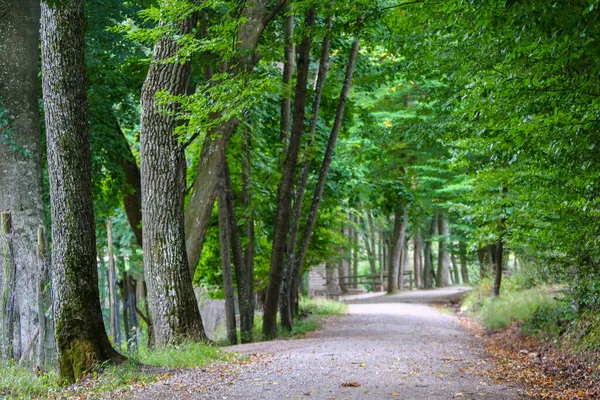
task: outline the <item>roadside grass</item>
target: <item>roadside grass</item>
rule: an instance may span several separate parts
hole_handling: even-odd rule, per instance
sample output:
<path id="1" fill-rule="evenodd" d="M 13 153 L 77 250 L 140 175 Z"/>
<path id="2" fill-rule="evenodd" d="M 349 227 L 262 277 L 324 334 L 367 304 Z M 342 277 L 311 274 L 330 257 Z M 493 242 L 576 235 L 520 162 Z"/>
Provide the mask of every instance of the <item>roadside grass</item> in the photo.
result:
<path id="1" fill-rule="evenodd" d="M 301 297 L 299 301 L 300 317 L 295 317 L 294 324 L 292 331 L 280 330 L 279 337 L 285 339 L 300 336 L 313 331 L 320 329 L 324 320 L 329 316 L 340 316 L 347 312 L 348 308 L 346 304 L 336 301 L 323 298 L 309 298 Z M 255 316 L 254 333 L 254 337 L 258 340 L 262 340 L 262 315 Z"/>
<path id="2" fill-rule="evenodd" d="M 565 322 L 570 318 L 569 311 L 558 286 L 542 285 L 529 288 L 521 288 L 508 278 L 500 296 L 493 297 L 493 284 L 491 280 L 483 280 L 463 301 L 461 310 L 468 313 L 490 330 L 500 330 L 515 325 L 519 327 L 523 333 L 542 338 L 558 336 L 564 328 Z"/>
<path id="3" fill-rule="evenodd" d="M 0 364 L 0 399 L 5 397 L 19 399 L 41 398 L 60 399 L 73 397 L 82 398 L 92 397 L 126 387 L 150 383 L 156 380 L 165 370 L 160 368 L 181 368 L 202 367 L 213 361 L 221 361 L 237 359 L 235 355 L 224 352 L 215 346 L 199 343 L 185 343 L 180 345 L 153 349 L 142 347 L 134 354 L 126 354 L 129 358 L 127 362 L 119 365 L 107 365 L 102 367 L 100 372 L 90 372 L 78 383 L 64 387 L 60 386 L 57 372 L 53 370 L 37 374 L 32 373 L 29 368 L 17 366 L 13 363 L 5 361 Z"/>

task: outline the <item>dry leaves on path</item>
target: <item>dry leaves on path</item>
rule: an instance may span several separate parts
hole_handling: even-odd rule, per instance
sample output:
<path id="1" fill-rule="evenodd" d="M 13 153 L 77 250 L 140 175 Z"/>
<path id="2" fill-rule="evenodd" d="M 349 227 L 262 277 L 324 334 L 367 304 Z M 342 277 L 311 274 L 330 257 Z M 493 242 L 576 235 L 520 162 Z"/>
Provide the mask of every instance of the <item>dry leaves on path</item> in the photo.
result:
<path id="1" fill-rule="evenodd" d="M 345 382 L 341 384 L 341 387 L 359 387 L 363 386 L 359 383 L 355 381 L 351 382 Z"/>
<path id="2" fill-rule="evenodd" d="M 600 398 L 600 377 L 598 371 L 593 363 L 557 350 L 551 345 L 522 334 L 511 328 L 500 332 L 486 333 L 483 327 L 463 315 L 460 319 L 463 326 L 473 332 L 485 342 L 488 353 L 492 356 L 492 368 L 480 372 L 493 379 L 495 383 L 514 382 L 525 385 L 527 394 L 535 398 L 558 400 L 588 400 Z"/>

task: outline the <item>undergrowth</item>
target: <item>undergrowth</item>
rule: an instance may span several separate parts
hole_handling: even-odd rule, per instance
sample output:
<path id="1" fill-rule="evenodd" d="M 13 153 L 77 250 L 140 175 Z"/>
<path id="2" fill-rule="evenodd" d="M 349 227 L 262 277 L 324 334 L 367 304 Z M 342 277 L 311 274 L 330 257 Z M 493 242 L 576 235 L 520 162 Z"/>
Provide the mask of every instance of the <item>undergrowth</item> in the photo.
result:
<path id="1" fill-rule="evenodd" d="M 576 314 L 562 288 L 558 286 L 540 284 L 532 287 L 522 287 L 520 277 L 506 277 L 499 297 L 493 297 L 493 282 L 489 280 L 482 280 L 479 284 L 464 300 L 461 308 L 472 316 L 490 330 L 500 330 L 512 326 L 516 326 L 524 333 L 541 339 L 558 341 L 572 328 Z"/>
<path id="2" fill-rule="evenodd" d="M 231 359 L 232 356 L 214 346 L 198 343 L 186 343 L 180 345 L 153 349 L 149 349 L 145 346 L 139 349 L 136 354 L 127 354 L 129 360 L 123 364 L 102 366 L 101 372 L 92 372 L 88 374 L 77 384 L 65 387 L 60 387 L 58 373 L 52 370 L 37 374 L 32 373 L 29 368 L 17 366 L 10 362 L 4 362 L 0 364 L 0 399 L 5 397 L 19 399 L 44 398 L 60 399 L 73 397 L 84 398 L 126 387 L 136 384 L 142 384 L 154 381 L 161 372 L 158 368 L 140 368 L 140 364 L 151 366 L 173 368 L 182 368 L 203 366 L 211 361 Z"/>

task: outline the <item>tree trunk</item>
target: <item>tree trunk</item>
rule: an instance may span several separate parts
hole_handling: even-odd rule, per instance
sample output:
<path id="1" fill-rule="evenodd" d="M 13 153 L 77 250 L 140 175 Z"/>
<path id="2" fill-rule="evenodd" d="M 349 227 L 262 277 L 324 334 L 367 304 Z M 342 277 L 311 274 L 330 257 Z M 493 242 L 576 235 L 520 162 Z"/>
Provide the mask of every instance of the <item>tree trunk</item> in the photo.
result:
<path id="1" fill-rule="evenodd" d="M 359 254 L 359 240 L 357 218 L 351 214 L 352 228 L 352 277 L 353 283 L 352 287 L 357 290 L 358 284 L 358 277 L 357 279 L 358 274 Z"/>
<path id="2" fill-rule="evenodd" d="M 399 290 L 403 290 L 405 285 L 405 277 L 404 273 L 408 271 L 409 271 L 410 265 L 410 258 L 408 252 L 409 248 L 408 244 L 408 240 L 405 239 L 403 248 L 402 253 L 402 260 L 401 267 L 399 273 Z"/>
<path id="3" fill-rule="evenodd" d="M 234 263 L 238 292 L 238 298 L 242 341 L 245 343 L 251 342 L 253 338 L 254 300 L 253 274 L 248 271 L 242 248 L 235 210 L 232 185 L 229 168 L 227 160 L 224 161 L 223 170 L 225 205 L 227 213 L 227 217 L 229 240 Z"/>
<path id="4" fill-rule="evenodd" d="M 255 235 L 255 229 L 253 211 L 251 206 L 252 198 L 252 187 L 253 183 L 252 176 L 252 144 L 250 134 L 246 129 L 243 134 L 242 174 L 242 204 L 244 211 L 244 230 L 246 238 L 246 245 L 244 249 L 244 260 L 246 264 L 246 271 L 249 281 L 251 308 L 251 314 L 248 315 L 250 326 L 246 326 L 244 322 L 241 323 L 241 339 L 242 343 L 253 342 L 253 336 L 254 317 L 255 307 L 254 280 Z M 247 317 L 241 317 L 242 320 Z"/>
<path id="5" fill-rule="evenodd" d="M 210 219 L 216 195 L 216 190 L 228 142 L 239 123 L 236 117 L 208 133 L 204 141 L 198 166 L 185 216 L 185 235 L 190 274 L 193 277 L 197 265 L 200 259 L 204 242 L 204 238 Z M 285 0 L 279 0 L 271 10 L 267 9 L 266 0 L 253 0 L 255 1 L 246 3 L 241 15 L 246 22 L 239 27 L 237 39 L 237 49 L 243 54 L 233 63 L 239 72 L 251 72 L 259 59 L 255 51 L 259 41 L 266 27 L 285 4 Z"/>
<path id="6" fill-rule="evenodd" d="M 459 253 L 460 257 L 461 271 L 462 279 L 464 284 L 468 284 L 470 283 L 468 271 L 468 264 L 467 249 L 466 245 L 463 241 L 459 241 Z"/>
<path id="7" fill-rule="evenodd" d="M 376 264 L 378 259 L 376 249 L 376 232 L 374 224 L 373 217 L 371 213 L 368 213 L 367 215 L 369 227 L 369 233 L 370 237 L 372 254 L 373 262 L 373 269 L 375 276 L 377 273 Z"/>
<path id="8" fill-rule="evenodd" d="M 294 43 L 293 39 L 294 31 L 294 15 L 292 14 L 291 5 L 287 4 L 287 10 L 290 14 L 285 17 L 284 24 L 284 55 L 283 82 L 284 92 L 281 107 L 281 116 L 280 139 L 284 144 L 290 132 L 291 124 L 291 106 L 292 90 L 291 83 L 294 71 Z"/>
<path id="9" fill-rule="evenodd" d="M 228 343 L 231 345 L 237 344 L 236 319 L 233 281 L 231 265 L 230 246 L 230 237 L 227 206 L 226 192 L 224 180 L 225 180 L 225 173 L 222 173 L 221 178 L 223 181 L 218 190 L 218 209 L 220 248 L 222 264 L 223 282 L 225 301 L 226 326 Z"/>
<path id="10" fill-rule="evenodd" d="M 175 133 L 177 120 L 161 108 L 176 112 L 177 105 L 157 106 L 156 94 L 164 91 L 172 95 L 185 95 L 190 73 L 190 61 L 176 63 L 166 61 L 178 54 L 181 46 L 169 37 L 162 37 L 155 45 L 151 62 L 141 95 L 141 142 L 140 146 L 142 195 L 144 272 L 149 291 L 151 311 L 153 317 L 156 345 L 164 345 L 189 340 L 207 340 L 192 285 L 184 237 L 184 202 L 186 187 L 186 165 L 184 149 Z M 181 34 L 189 34 L 195 29 L 197 22 L 197 12 L 180 23 Z"/>
<path id="11" fill-rule="evenodd" d="M 436 287 L 447 287 L 450 283 L 450 273 L 449 269 L 450 261 L 450 256 L 447 249 L 448 233 L 448 223 L 441 212 L 438 216 L 438 234 L 439 234 L 438 267 L 436 277 Z"/>
<path id="12" fill-rule="evenodd" d="M 43 199 L 40 122 L 38 95 L 38 55 L 40 12 L 40 2 L 32 0 L 19 1 L 13 0 L 0 1 L 0 172 L 0 211 L 10 212 L 12 216 L 14 233 L 19 239 L 19 244 L 14 249 L 14 261 L 16 265 L 15 312 L 20 315 L 20 325 L 16 327 L 16 336 L 15 347 L 26 348 L 37 328 L 37 280 L 30 278 L 37 276 L 36 248 L 38 227 L 45 227 L 45 209 Z"/>
<path id="13" fill-rule="evenodd" d="M 394 226 L 392 240 L 392 247 L 389 259 L 388 274 L 388 286 L 387 290 L 388 294 L 393 294 L 398 292 L 398 279 L 400 266 L 401 256 L 404 245 L 407 221 L 407 216 L 406 209 L 400 206 L 398 206 L 395 211 L 394 220 Z"/>
<path id="14" fill-rule="evenodd" d="M 301 42 L 298 53 L 298 69 L 294 101 L 293 124 L 290 136 L 288 149 L 283 166 L 281 180 L 278 187 L 276 215 L 274 225 L 271 265 L 269 279 L 264 308 L 263 321 L 263 333 L 266 338 L 274 338 L 278 336 L 276 319 L 280 292 L 284 269 L 287 239 L 289 231 L 292 208 L 293 189 L 294 177 L 297 164 L 304 124 L 308 77 L 310 62 L 310 51 L 312 44 L 312 28 L 315 22 L 316 12 L 314 9 L 307 13 L 305 20 L 306 35 Z"/>
<path id="15" fill-rule="evenodd" d="M 296 296 L 297 291 L 304 266 L 311 237 L 316 223 L 319 206 L 321 201 L 328 173 L 332 160 L 337 138 L 342 126 L 345 107 L 349 91 L 352 84 L 352 79 L 358 55 L 360 40 L 357 39 L 353 42 L 346 70 L 345 77 L 338 103 L 333 126 L 329 138 L 319 175 L 307 221 L 296 257 L 294 269 L 294 281 L 292 289 L 292 295 Z"/>
<path id="16" fill-rule="evenodd" d="M 424 253 L 424 261 L 423 280 L 423 284 L 425 289 L 429 289 L 433 287 L 434 279 L 433 262 L 432 249 L 432 238 L 435 234 L 437 225 L 437 215 L 434 215 L 431 220 L 429 232 L 429 237 L 425 240 Z"/>
<path id="17" fill-rule="evenodd" d="M 371 275 L 377 275 L 376 265 L 375 252 L 374 238 L 372 234 L 371 226 L 367 227 L 365 223 L 364 218 L 360 217 L 361 219 L 363 238 L 365 245 L 365 249 L 366 249 L 370 267 L 370 271 Z"/>
<path id="18" fill-rule="evenodd" d="M 503 262 L 504 240 L 504 234 L 506 221 L 504 204 L 502 204 L 501 212 L 501 216 L 498 228 L 499 235 L 495 251 L 495 266 L 494 293 L 495 297 L 500 295 L 501 284 L 503 272 Z M 507 186 L 503 183 L 501 191 L 501 197 L 503 201 L 508 191 Z"/>
<path id="19" fill-rule="evenodd" d="M 143 238 L 141 225 L 142 221 L 141 200 L 141 184 L 140 171 L 128 142 L 120 126 L 117 121 L 116 128 L 118 133 L 117 138 L 121 142 L 117 145 L 123 148 L 123 156 L 118 160 L 125 177 L 127 183 L 126 192 L 123 198 L 123 204 L 128 220 L 129 224 L 136 239 L 137 245 L 142 246 Z"/>
<path id="20" fill-rule="evenodd" d="M 303 203 L 309 175 L 315 136 L 317 127 L 318 117 L 324 85 L 327 76 L 329 63 L 330 37 L 330 33 L 332 22 L 332 18 L 328 17 L 326 21 L 327 30 L 326 35 L 323 41 L 315 91 L 313 102 L 310 126 L 310 139 L 304 154 L 305 160 L 302 166 L 300 177 L 297 185 L 288 240 L 286 252 L 286 263 L 281 287 L 279 304 L 281 325 L 284 330 L 291 330 L 293 323 L 291 304 L 292 299 L 291 288 L 295 273 L 295 255 Z"/>
<path id="21" fill-rule="evenodd" d="M 84 66 L 84 19 L 83 0 L 72 0 L 67 4 L 51 6 L 42 2 L 42 71 L 52 222 L 52 278 L 54 289 L 54 316 L 61 382 L 73 382 L 80 379 L 85 371 L 89 371 L 105 361 L 124 359 L 111 346 L 105 330 L 100 307 L 97 270 L 88 122 Z"/>
<path id="22" fill-rule="evenodd" d="M 416 227 L 414 234 L 413 243 L 414 252 L 413 259 L 413 267 L 415 283 L 416 288 L 418 289 L 422 287 L 421 273 L 420 244 L 420 228 Z"/>
<path id="23" fill-rule="evenodd" d="M 110 336 L 118 348 L 121 342 L 120 339 L 120 332 L 119 311 L 116 287 L 117 277 L 114 254 L 112 232 L 112 224 L 110 219 L 106 219 L 108 253 L 108 262 L 109 266 L 108 271 L 108 291 L 110 315 L 109 320 L 110 332 Z"/>

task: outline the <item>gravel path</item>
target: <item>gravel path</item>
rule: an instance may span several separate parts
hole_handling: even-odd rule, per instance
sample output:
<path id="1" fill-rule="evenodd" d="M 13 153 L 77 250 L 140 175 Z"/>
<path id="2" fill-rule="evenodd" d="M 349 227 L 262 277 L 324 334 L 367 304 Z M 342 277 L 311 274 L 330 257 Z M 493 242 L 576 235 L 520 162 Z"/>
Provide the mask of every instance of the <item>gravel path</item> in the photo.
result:
<path id="1" fill-rule="evenodd" d="M 495 384 L 473 372 L 487 367 L 483 349 L 477 339 L 460 327 L 455 316 L 441 313 L 428 305 L 415 303 L 437 303 L 453 300 L 462 289 L 441 290 L 404 293 L 396 296 L 383 296 L 353 301 L 346 316 L 327 319 L 323 329 L 296 340 L 283 340 L 234 346 L 230 350 L 250 355 L 250 361 L 242 364 L 221 364 L 205 369 L 193 369 L 177 371 L 165 381 L 128 393 L 126 397 L 138 399 L 229 399 L 250 400 L 301 399 L 310 398 L 327 400 L 380 399 L 512 399 L 523 398 L 518 387 Z"/>

